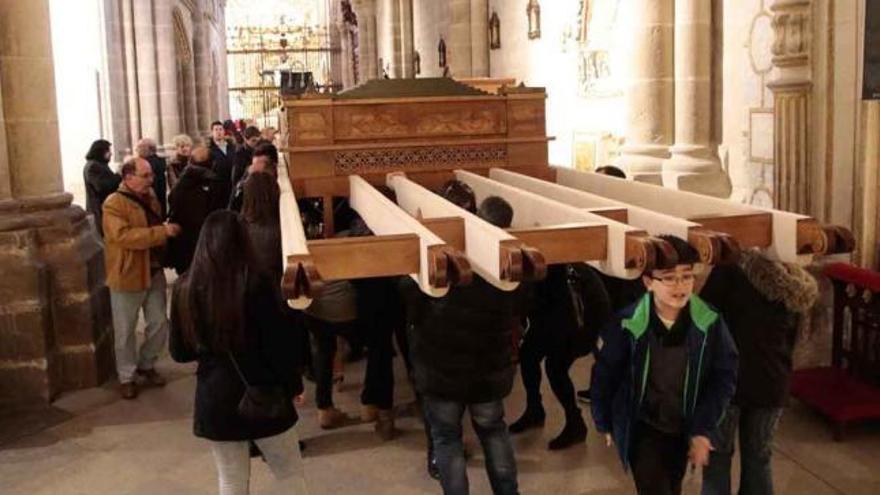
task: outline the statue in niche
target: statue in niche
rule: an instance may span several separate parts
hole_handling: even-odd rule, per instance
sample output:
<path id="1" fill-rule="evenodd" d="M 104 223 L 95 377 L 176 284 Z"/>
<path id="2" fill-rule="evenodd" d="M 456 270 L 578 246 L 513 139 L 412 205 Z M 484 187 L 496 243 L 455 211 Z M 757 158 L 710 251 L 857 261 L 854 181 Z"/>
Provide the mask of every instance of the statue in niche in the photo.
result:
<path id="1" fill-rule="evenodd" d="M 580 91 L 586 97 L 610 97 L 622 95 L 622 87 L 614 81 L 611 66 L 610 52 L 615 41 L 614 35 L 617 25 L 620 0 L 580 0 L 577 20 L 578 66 L 578 75 Z"/>
<path id="2" fill-rule="evenodd" d="M 528 24 L 528 38 L 531 40 L 541 38 L 541 27 L 540 6 L 537 0 L 530 0 L 527 6 Z"/>
<path id="3" fill-rule="evenodd" d="M 489 33 L 490 49 L 492 50 L 501 49 L 500 24 L 500 20 L 498 16 L 497 12 L 493 11 L 489 21 Z"/>
<path id="4" fill-rule="evenodd" d="M 447 52 L 445 40 L 441 36 L 438 46 L 438 53 L 439 67 L 443 68 L 447 68 Z"/>

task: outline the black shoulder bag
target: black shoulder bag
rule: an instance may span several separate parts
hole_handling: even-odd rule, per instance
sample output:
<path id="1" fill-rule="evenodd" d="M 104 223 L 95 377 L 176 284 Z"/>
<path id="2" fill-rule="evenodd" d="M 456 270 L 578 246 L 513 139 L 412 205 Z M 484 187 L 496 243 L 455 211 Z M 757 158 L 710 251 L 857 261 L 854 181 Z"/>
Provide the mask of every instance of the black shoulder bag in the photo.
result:
<path id="1" fill-rule="evenodd" d="M 291 417 L 296 418 L 296 413 L 291 399 L 284 386 L 278 385 L 252 386 L 246 379 L 232 353 L 228 352 L 229 357 L 236 371 L 245 387 L 245 391 L 237 407 L 239 416 L 247 421 L 263 422 L 283 420 Z"/>

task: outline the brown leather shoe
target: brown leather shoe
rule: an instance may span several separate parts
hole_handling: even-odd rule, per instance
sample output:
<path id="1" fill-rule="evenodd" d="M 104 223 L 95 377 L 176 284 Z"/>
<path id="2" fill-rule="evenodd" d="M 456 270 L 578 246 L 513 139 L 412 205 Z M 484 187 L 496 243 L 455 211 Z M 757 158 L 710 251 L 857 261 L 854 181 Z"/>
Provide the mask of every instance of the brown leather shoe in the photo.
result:
<path id="1" fill-rule="evenodd" d="M 335 429 L 344 426 L 350 422 L 350 418 L 345 413 L 334 407 L 323 409 L 319 409 L 318 414 L 319 424 L 322 429 Z"/>
<path id="2" fill-rule="evenodd" d="M 376 423 L 374 428 L 379 437 L 384 441 L 390 441 L 396 436 L 397 430 L 395 429 L 394 416 L 393 410 L 389 409 L 388 410 L 380 409 L 378 411 Z"/>
<path id="3" fill-rule="evenodd" d="M 143 370 L 138 369 L 137 372 L 138 377 L 140 378 L 143 384 L 148 387 L 161 387 L 165 386 L 167 382 L 165 378 L 160 375 L 155 369 Z"/>
<path id="4" fill-rule="evenodd" d="M 372 423 L 376 421 L 379 414 L 379 410 L 377 406 L 369 404 L 361 405 L 361 421 L 365 423 Z"/>
<path id="5" fill-rule="evenodd" d="M 126 382 L 119 385 L 120 394 L 123 399 L 130 400 L 137 398 L 138 392 L 137 385 L 133 382 Z"/>

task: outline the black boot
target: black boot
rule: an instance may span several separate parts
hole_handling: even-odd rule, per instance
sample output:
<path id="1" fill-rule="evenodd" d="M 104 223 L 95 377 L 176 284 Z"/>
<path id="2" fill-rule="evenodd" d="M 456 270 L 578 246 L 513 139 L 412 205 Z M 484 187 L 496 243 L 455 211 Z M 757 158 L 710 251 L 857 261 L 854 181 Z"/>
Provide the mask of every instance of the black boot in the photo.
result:
<path id="1" fill-rule="evenodd" d="M 585 443 L 588 429 L 580 413 L 580 409 L 576 409 L 566 415 L 566 423 L 561 433 L 555 438 L 549 442 L 548 448 L 551 450 L 558 450 L 566 448 L 579 443 Z"/>
<path id="2" fill-rule="evenodd" d="M 511 424 L 508 429 L 510 433 L 514 434 L 523 432 L 529 429 L 543 426 L 545 422 L 545 411 L 541 405 L 527 405 L 526 409 L 520 418 Z"/>

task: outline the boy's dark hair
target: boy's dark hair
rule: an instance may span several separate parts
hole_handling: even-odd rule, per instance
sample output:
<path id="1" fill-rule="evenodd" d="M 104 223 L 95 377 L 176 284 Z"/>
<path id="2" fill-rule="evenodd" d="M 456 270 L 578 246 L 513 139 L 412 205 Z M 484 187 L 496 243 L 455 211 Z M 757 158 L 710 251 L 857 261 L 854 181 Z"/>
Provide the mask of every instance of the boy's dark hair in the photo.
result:
<path id="1" fill-rule="evenodd" d="M 510 204 L 502 198 L 497 196 L 490 196 L 482 201 L 477 211 L 477 216 L 500 228 L 507 228 L 511 225 L 514 212 Z"/>
<path id="2" fill-rule="evenodd" d="M 210 128 L 213 129 L 213 127 L 218 125 L 225 128 L 224 123 L 218 120 L 216 120 L 211 123 Z"/>
<path id="3" fill-rule="evenodd" d="M 476 200 L 475 195 L 470 186 L 463 182 L 456 180 L 449 180 L 440 189 L 439 193 L 443 198 L 459 207 L 472 213 L 476 213 Z"/>
<path id="4" fill-rule="evenodd" d="M 670 235 L 660 235 L 659 238 L 669 243 L 677 253 L 678 259 L 677 265 L 690 264 L 692 265 L 700 262 L 700 256 L 696 249 L 684 240 L 676 236 Z"/>
<path id="5" fill-rule="evenodd" d="M 611 165 L 607 165 L 595 169 L 595 173 L 611 176 L 619 178 L 626 179 L 627 177 L 624 171 L 617 167 Z"/>
<path id="6" fill-rule="evenodd" d="M 262 142 L 255 147 L 253 155 L 254 157 L 263 156 L 267 156 L 273 165 L 277 166 L 279 159 L 278 151 L 276 147 L 272 144 L 267 142 Z"/>
<path id="7" fill-rule="evenodd" d="M 253 126 L 249 126 L 244 129 L 243 135 L 244 139 L 248 139 L 261 136 L 261 132 L 260 131 L 257 127 Z"/>

